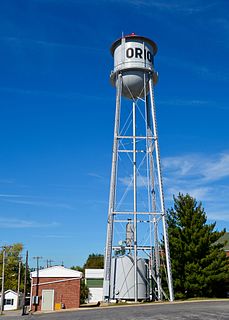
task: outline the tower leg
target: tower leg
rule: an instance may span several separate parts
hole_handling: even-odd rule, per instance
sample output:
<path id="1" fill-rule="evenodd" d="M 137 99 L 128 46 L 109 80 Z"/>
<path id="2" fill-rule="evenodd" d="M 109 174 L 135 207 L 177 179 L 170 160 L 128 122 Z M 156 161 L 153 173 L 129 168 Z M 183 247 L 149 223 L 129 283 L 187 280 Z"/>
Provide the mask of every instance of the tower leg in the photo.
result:
<path id="1" fill-rule="evenodd" d="M 135 302 L 139 301 L 138 300 L 138 276 L 137 255 L 137 178 L 136 149 L 136 104 L 134 100 L 133 105 L 133 203 L 134 223 L 134 292 Z"/>
<path id="2" fill-rule="evenodd" d="M 106 248 L 104 262 L 104 284 L 103 288 L 104 292 L 104 300 L 110 300 L 112 294 L 110 286 L 111 267 L 112 253 L 113 227 L 115 201 L 116 185 L 117 160 L 118 152 L 118 139 L 120 123 L 120 117 L 121 99 L 122 77 L 120 73 L 116 83 L 116 111 L 115 116 L 114 139 L 113 145 L 112 162 L 111 177 L 110 188 L 109 203 L 108 216 L 107 233 Z"/>
<path id="3" fill-rule="evenodd" d="M 146 114 L 147 136 L 148 140 L 147 147 L 147 151 L 149 159 L 149 180 L 150 190 L 151 204 L 150 208 L 152 208 L 152 211 L 155 213 L 153 217 L 151 216 L 153 228 L 153 236 L 154 242 L 150 245 L 154 245 L 154 260 L 153 258 L 154 263 L 150 266 L 155 268 L 154 272 L 152 269 L 152 275 L 155 271 L 155 276 L 157 291 L 157 300 L 161 300 L 162 296 L 161 295 L 161 288 L 160 265 L 160 257 L 158 239 L 158 224 L 156 214 L 157 209 L 156 206 L 155 180 L 154 173 L 154 162 L 153 155 L 154 147 L 152 140 L 154 129 L 153 130 L 153 125 L 151 119 L 151 105 L 149 101 L 148 97 L 146 97 L 146 109 L 147 107 Z"/>
<path id="4" fill-rule="evenodd" d="M 154 98 L 153 82 L 152 77 L 149 82 L 150 95 L 151 105 L 151 112 L 152 116 L 154 133 L 155 143 L 156 160 L 157 164 L 158 175 L 159 191 L 161 207 L 162 217 L 163 228 L 164 240 L 165 248 L 166 264 L 167 268 L 168 284 L 170 301 L 173 301 L 174 299 L 171 268 L 170 254 L 169 247 L 168 234 L 168 230 L 166 218 L 166 213 L 165 209 L 164 200 L 163 188 L 161 171 L 160 158 L 157 130 L 156 115 L 155 105 Z"/>

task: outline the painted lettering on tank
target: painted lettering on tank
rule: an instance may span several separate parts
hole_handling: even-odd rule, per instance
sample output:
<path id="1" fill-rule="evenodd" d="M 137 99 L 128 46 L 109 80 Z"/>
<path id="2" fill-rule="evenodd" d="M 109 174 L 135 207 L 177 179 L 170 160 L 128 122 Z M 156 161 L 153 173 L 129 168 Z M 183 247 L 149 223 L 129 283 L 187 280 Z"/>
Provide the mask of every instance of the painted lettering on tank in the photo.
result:
<path id="1" fill-rule="evenodd" d="M 135 48 L 135 57 L 137 58 L 141 58 L 142 60 L 142 56 L 143 52 L 141 48 Z"/>
<path id="2" fill-rule="evenodd" d="M 151 64 L 152 60 L 152 55 L 150 51 L 145 49 L 144 50 L 141 48 L 136 47 L 134 48 L 128 48 L 126 51 L 126 58 L 131 59 L 129 58 L 134 58 L 148 60 Z"/>
<path id="3" fill-rule="evenodd" d="M 132 48 L 128 48 L 126 51 L 126 57 L 129 58 L 133 58 L 134 56 L 134 49 Z"/>

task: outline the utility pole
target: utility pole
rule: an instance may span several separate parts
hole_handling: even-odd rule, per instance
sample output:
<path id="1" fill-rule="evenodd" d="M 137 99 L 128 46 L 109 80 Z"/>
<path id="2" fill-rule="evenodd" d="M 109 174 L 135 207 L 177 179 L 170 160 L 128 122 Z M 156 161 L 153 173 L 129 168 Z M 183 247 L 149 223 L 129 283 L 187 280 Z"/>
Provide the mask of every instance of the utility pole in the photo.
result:
<path id="1" fill-rule="evenodd" d="M 17 301 L 17 310 L 19 307 L 19 300 L 20 290 L 21 274 L 21 266 L 22 262 L 20 257 L 19 259 L 18 270 L 18 278 L 17 293 L 18 298 Z"/>
<path id="2" fill-rule="evenodd" d="M 40 256 L 35 256 L 37 257 L 33 257 L 33 259 L 36 259 L 37 263 L 37 273 L 36 288 L 36 299 L 39 299 L 37 298 L 39 294 L 39 260 L 43 258 Z M 36 312 L 37 310 L 37 306 L 39 302 L 36 300 L 35 309 Z"/>
<path id="3" fill-rule="evenodd" d="M 7 248 L 3 247 L 2 254 L 2 282 L 1 297 L 1 315 L 3 314 L 4 308 L 4 289 L 5 273 L 5 263 L 6 249 Z"/>
<path id="4" fill-rule="evenodd" d="M 54 262 L 54 260 L 48 259 L 47 258 L 46 263 L 47 268 L 51 267 L 52 265 L 51 266 L 52 262 Z"/>
<path id="5" fill-rule="evenodd" d="M 27 282 L 28 265 L 28 249 L 26 252 L 26 260 L 25 267 L 24 282 L 23 300 L 22 309 L 22 315 L 25 315 L 26 314 L 25 310 L 26 302 L 25 304 L 26 300 L 26 296 Z"/>

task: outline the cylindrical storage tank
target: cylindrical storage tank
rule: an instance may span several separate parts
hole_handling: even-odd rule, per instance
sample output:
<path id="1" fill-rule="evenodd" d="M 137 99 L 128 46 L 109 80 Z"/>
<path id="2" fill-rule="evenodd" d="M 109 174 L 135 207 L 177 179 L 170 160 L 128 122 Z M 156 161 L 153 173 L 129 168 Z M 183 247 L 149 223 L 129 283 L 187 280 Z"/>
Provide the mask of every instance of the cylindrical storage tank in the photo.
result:
<path id="1" fill-rule="evenodd" d="M 148 93 L 148 82 L 150 77 L 153 77 L 155 83 L 156 83 L 157 75 L 154 71 L 154 56 L 157 51 L 157 47 L 155 43 L 151 40 L 145 37 L 134 35 L 136 34 L 131 34 L 123 37 L 114 42 L 111 47 L 111 53 L 114 58 L 114 69 L 111 75 L 111 82 L 113 86 L 116 86 L 116 83 L 119 72 L 122 74 L 122 95 L 130 99 L 135 99 L 138 97 L 143 97 L 145 93 Z"/>
<path id="2" fill-rule="evenodd" d="M 134 273 L 135 275 L 134 261 L 133 257 L 129 255 L 124 255 L 126 256 L 112 257 L 111 276 L 111 299 L 131 300 L 135 300 L 135 288 Z M 138 300 L 149 300 L 149 278 L 148 265 L 146 260 L 142 258 L 138 258 L 137 262 L 138 272 L 137 276 L 138 296 Z"/>

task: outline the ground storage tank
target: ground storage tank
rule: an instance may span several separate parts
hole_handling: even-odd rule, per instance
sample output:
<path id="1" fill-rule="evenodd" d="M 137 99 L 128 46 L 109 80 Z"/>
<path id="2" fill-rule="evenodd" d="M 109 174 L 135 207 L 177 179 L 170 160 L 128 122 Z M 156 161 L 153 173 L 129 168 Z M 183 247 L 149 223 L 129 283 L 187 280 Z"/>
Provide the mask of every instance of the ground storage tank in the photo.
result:
<path id="1" fill-rule="evenodd" d="M 111 297 L 114 299 L 131 300 L 135 300 L 134 276 L 134 260 L 132 256 L 128 255 L 116 257 L 112 257 L 111 276 Z M 138 300 L 148 300 L 149 298 L 148 264 L 146 260 L 142 258 L 138 258 L 137 262 L 138 274 L 137 278 L 138 294 Z"/>

